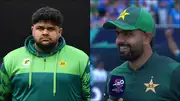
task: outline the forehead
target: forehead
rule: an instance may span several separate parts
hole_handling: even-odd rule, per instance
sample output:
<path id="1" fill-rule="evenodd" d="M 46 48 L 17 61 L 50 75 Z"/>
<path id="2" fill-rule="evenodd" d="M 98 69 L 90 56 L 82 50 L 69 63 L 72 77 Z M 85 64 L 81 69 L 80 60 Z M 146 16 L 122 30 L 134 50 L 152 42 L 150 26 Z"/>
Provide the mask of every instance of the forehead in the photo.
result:
<path id="1" fill-rule="evenodd" d="M 123 30 L 117 27 L 116 28 L 115 30 L 118 32 L 124 32 L 135 31 L 133 30 Z"/>
<path id="2" fill-rule="evenodd" d="M 116 27 L 115 31 L 116 29 L 116 31 L 121 32 L 122 30 L 120 28 Z"/>
<path id="3" fill-rule="evenodd" d="M 34 26 L 38 26 L 51 27 L 58 27 L 55 23 L 48 21 L 40 21 L 35 24 L 34 25 Z"/>
<path id="4" fill-rule="evenodd" d="M 142 31 L 137 29 L 135 30 L 123 30 L 119 28 L 116 27 L 116 30 L 115 28 L 116 32 L 127 32 L 138 33 L 142 33 Z"/>

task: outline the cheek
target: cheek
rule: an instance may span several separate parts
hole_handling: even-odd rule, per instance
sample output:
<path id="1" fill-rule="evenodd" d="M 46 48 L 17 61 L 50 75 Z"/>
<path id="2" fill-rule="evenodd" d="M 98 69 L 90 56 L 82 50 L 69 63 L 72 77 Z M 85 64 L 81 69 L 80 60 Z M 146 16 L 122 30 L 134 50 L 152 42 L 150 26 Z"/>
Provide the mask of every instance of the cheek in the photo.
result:
<path id="1" fill-rule="evenodd" d="M 49 34 L 52 39 L 55 40 L 59 39 L 59 34 L 55 32 L 52 32 Z"/>
<path id="2" fill-rule="evenodd" d="M 36 36 L 40 36 L 41 34 L 41 32 L 37 30 L 33 30 L 33 35 Z"/>
<path id="3" fill-rule="evenodd" d="M 41 32 L 36 30 L 35 29 L 32 33 L 33 37 L 38 40 L 40 38 L 41 34 Z"/>
<path id="4" fill-rule="evenodd" d="M 144 45 L 151 43 L 150 42 L 150 40 L 145 37 L 143 37 L 142 41 Z"/>
<path id="5" fill-rule="evenodd" d="M 129 38 L 127 41 L 127 43 L 131 45 L 132 46 L 136 47 L 143 44 L 143 40 L 140 38 Z"/>
<path id="6" fill-rule="evenodd" d="M 118 44 L 119 44 L 119 40 L 120 39 L 116 38 L 115 43 Z"/>

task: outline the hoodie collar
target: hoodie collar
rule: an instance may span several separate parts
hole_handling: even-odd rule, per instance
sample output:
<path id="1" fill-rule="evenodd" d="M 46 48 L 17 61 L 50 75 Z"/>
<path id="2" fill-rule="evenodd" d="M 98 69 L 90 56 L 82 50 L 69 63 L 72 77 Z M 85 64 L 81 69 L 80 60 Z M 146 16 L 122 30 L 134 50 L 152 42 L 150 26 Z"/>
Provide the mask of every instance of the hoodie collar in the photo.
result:
<path id="1" fill-rule="evenodd" d="M 26 39 L 24 44 L 27 50 L 31 53 L 35 55 L 40 57 L 44 57 L 55 54 L 56 53 L 62 49 L 66 44 L 64 38 L 62 37 L 59 38 L 59 43 L 57 47 L 50 52 L 41 52 L 37 50 L 34 46 L 35 41 L 34 40 L 33 36 L 32 35 L 28 37 L 26 38 L 28 39 Z"/>

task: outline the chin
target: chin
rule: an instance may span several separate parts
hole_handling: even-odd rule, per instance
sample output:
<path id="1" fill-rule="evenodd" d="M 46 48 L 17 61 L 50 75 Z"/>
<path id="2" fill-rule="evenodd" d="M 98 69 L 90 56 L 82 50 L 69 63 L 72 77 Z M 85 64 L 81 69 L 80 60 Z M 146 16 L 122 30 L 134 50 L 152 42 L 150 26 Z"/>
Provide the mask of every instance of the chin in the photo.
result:
<path id="1" fill-rule="evenodd" d="M 120 56 L 120 60 L 127 61 L 129 61 L 129 58 L 131 57 L 124 55 L 121 54 Z"/>
<path id="2" fill-rule="evenodd" d="M 36 43 L 36 44 L 41 50 L 46 51 L 52 50 L 56 45 L 56 44 L 48 42 L 42 42 L 40 43 Z"/>
<path id="3" fill-rule="evenodd" d="M 41 45 L 41 46 L 45 47 L 48 46 L 46 47 L 51 46 L 49 43 L 44 43 L 42 44 Z"/>
<path id="4" fill-rule="evenodd" d="M 52 43 L 48 42 L 41 42 L 42 45 L 50 45 Z"/>
<path id="5" fill-rule="evenodd" d="M 128 61 L 133 62 L 133 61 L 138 59 L 140 57 L 138 56 L 133 55 L 133 56 L 129 54 L 124 55 L 126 54 L 120 54 L 120 59 L 124 61 Z"/>
<path id="6" fill-rule="evenodd" d="M 120 59 L 124 61 L 133 61 L 134 59 L 134 57 L 129 53 L 120 53 Z"/>

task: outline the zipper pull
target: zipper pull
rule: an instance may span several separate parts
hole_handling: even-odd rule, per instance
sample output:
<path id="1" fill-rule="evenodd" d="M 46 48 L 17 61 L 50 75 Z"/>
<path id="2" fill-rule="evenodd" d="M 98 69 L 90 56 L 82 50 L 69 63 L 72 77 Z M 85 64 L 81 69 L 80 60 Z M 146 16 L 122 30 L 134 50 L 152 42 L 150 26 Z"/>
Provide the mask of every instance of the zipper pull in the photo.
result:
<path id="1" fill-rule="evenodd" d="M 44 62 L 46 62 L 46 58 L 44 58 Z"/>

